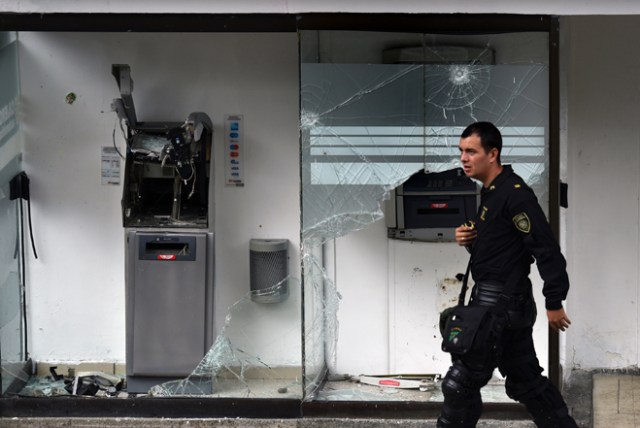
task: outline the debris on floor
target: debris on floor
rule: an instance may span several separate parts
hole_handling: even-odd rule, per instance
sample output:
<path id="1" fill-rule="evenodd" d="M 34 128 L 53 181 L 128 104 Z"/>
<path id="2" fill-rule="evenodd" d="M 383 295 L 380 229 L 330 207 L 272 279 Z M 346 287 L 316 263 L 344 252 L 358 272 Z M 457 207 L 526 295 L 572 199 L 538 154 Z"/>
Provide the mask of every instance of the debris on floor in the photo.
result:
<path id="1" fill-rule="evenodd" d="M 56 372 L 56 367 L 50 367 L 50 376 L 40 377 L 32 377 L 17 395 L 31 397 L 45 397 L 67 395 L 75 395 L 105 397 L 120 397 L 124 394 L 125 382 L 123 377 L 102 372 L 96 371 L 75 372 L 71 370 L 68 376 L 61 375 Z"/>
<path id="2" fill-rule="evenodd" d="M 388 374 L 386 375 L 360 375 L 358 379 L 360 383 L 382 387 L 390 387 L 404 389 L 418 389 L 421 391 L 427 391 L 435 389 L 438 381 L 440 379 L 440 375 L 436 374 Z"/>

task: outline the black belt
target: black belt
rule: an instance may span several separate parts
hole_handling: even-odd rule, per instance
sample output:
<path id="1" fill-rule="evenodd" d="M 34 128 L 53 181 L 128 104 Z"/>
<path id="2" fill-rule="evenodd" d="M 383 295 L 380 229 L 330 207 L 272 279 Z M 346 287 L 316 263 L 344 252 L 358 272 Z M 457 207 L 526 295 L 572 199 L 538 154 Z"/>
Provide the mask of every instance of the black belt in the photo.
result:
<path id="1" fill-rule="evenodd" d="M 515 328 L 530 327 L 533 323 L 535 319 L 535 304 L 532 297 L 532 288 L 528 278 L 529 266 L 527 263 L 526 270 L 524 266 L 514 266 L 509 274 L 505 284 L 495 281 L 477 281 L 472 292 L 470 305 L 494 306 L 496 312 L 505 311 L 507 314 L 507 328 Z M 473 255 L 469 259 L 464 277 L 458 301 L 459 306 L 465 306 L 465 298 L 468 287 L 468 282 Z M 531 303 L 524 303 L 522 296 L 525 289 L 527 290 L 526 300 Z M 522 282 L 526 280 L 528 282 L 527 287 L 522 287 Z"/>
<path id="2" fill-rule="evenodd" d="M 498 301 L 500 296 L 504 290 L 504 284 L 497 281 L 483 281 L 475 283 L 472 294 L 472 300 L 473 304 L 483 306 L 494 306 Z M 527 284 L 518 284 L 519 290 L 510 292 L 510 300 L 507 306 L 510 309 L 515 309 L 520 308 L 528 303 L 533 302 L 533 298 L 530 283 L 527 278 Z"/>
<path id="3" fill-rule="evenodd" d="M 527 277 L 527 284 L 517 283 L 519 291 L 510 293 L 510 297 L 508 303 L 506 303 L 507 325 L 507 329 L 516 329 L 529 327 L 533 325 L 535 321 L 537 312 L 530 282 Z M 483 281 L 475 284 L 473 290 L 471 304 L 483 306 L 495 306 L 499 300 L 504 288 L 504 284 L 494 281 Z"/>

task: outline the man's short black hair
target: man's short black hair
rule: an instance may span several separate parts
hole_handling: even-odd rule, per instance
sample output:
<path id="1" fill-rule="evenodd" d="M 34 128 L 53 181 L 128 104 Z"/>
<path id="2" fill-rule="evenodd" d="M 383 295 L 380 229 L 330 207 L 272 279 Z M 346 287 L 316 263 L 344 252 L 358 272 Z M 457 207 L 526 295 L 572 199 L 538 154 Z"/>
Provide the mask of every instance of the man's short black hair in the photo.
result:
<path id="1" fill-rule="evenodd" d="M 487 154 L 493 148 L 498 149 L 498 155 L 497 159 L 500 164 L 500 155 L 502 148 L 502 135 L 495 125 L 490 122 L 485 122 L 481 121 L 473 123 L 465 128 L 461 135 L 461 138 L 466 138 L 472 135 L 476 135 L 480 138 L 481 144 Z"/>

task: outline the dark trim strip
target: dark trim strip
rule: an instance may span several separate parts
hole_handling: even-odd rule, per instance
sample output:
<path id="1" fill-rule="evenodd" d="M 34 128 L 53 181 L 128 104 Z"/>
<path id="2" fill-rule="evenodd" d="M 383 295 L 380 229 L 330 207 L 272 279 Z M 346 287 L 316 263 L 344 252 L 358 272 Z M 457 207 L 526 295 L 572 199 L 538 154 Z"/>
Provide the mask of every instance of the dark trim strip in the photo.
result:
<path id="1" fill-rule="evenodd" d="M 0 18 L 0 31 L 55 31 L 78 32 L 249 32 L 296 32 L 295 16 L 280 14 L 244 14 L 240 15 L 230 14 L 151 14 L 58 13 L 47 14 L 1 13 Z"/>
<path id="2" fill-rule="evenodd" d="M 436 419 L 440 412 L 443 403 L 406 401 L 396 402 L 374 401 L 315 401 L 303 402 L 291 399 L 254 399 L 212 398 L 138 398 L 122 399 L 68 396 L 53 397 L 21 398 L 0 398 L 0 413 L 4 418 L 23 417 L 49 417 L 60 418 L 69 417 L 116 418 L 128 417 L 145 418 L 257 418 L 276 419 L 311 418 L 345 418 L 390 419 L 398 420 L 407 419 Z M 483 418 L 503 420 L 527 420 L 529 416 L 524 405 L 513 403 L 484 403 L 483 408 Z"/>
<path id="3" fill-rule="evenodd" d="M 466 34 L 541 31 L 549 31 L 550 20 L 548 16 L 534 15 L 476 14 L 384 14 L 362 13 L 320 13 L 286 14 L 166 14 L 56 13 L 45 14 L 29 13 L 6 13 L 0 13 L 0 31 L 57 31 L 80 32 L 294 32 L 300 30 L 339 30 L 362 31 L 416 32 L 451 34 Z"/>
<path id="4" fill-rule="evenodd" d="M 403 419 L 436 419 L 440 413 L 443 402 L 427 402 L 405 401 L 391 402 L 369 401 L 328 401 L 324 402 L 314 401 L 302 402 L 302 412 L 304 417 L 317 418 L 350 418 L 357 417 L 377 419 L 392 419 L 396 420 Z M 487 419 L 512 420 L 526 420 L 530 417 L 524 406 L 518 403 L 496 403 L 492 402 L 483 404 L 482 418 Z"/>
<path id="5" fill-rule="evenodd" d="M 475 14 L 397 14 L 328 13 L 324 14 L 302 14 L 297 16 L 299 30 L 340 30 L 363 31 L 414 32 L 424 32 L 434 34 L 471 34 L 536 31 L 549 31 L 549 17 L 540 15 Z"/>
<path id="6" fill-rule="evenodd" d="M 173 397 L 169 398 L 150 398 L 146 397 L 123 399 L 69 396 L 59 396 L 57 397 L 45 397 L 27 398 L 21 397 L 0 399 L 0 414 L 3 418 L 22 417 L 97 417 L 108 418 L 112 417 L 183 418 L 233 418 L 237 417 L 287 419 L 302 417 L 300 399 L 270 399 L 196 398 Z"/>
<path id="7" fill-rule="evenodd" d="M 549 223 L 554 234 L 558 240 L 560 233 L 560 104 L 559 44 L 560 34 L 558 17 L 552 17 L 549 29 Z M 549 378 L 556 386 L 560 386 L 559 334 L 549 327 L 548 342 L 548 356 Z"/>

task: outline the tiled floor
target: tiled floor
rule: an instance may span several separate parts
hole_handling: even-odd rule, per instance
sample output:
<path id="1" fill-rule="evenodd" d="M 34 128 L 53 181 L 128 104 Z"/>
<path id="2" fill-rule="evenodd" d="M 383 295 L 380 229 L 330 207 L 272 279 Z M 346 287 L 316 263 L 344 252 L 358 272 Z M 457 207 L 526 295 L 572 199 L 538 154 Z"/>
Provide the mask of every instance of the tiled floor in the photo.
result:
<path id="1" fill-rule="evenodd" d="M 319 401 L 339 401 L 344 400 L 367 401 L 401 401 L 424 402 L 442 402 L 444 399 L 439 385 L 434 384 L 433 387 L 429 387 L 422 390 L 416 388 L 412 389 L 404 389 L 389 387 L 381 387 L 369 385 L 358 382 L 357 377 L 350 381 L 328 381 L 318 393 L 315 399 Z M 505 402 L 509 403 L 514 402 L 505 394 L 504 381 L 493 380 L 481 390 L 483 402 Z"/>
<path id="2" fill-rule="evenodd" d="M 593 428 L 613 428 L 640 427 L 640 376 L 634 375 L 595 374 L 593 378 L 593 395 L 594 399 L 593 408 Z"/>

